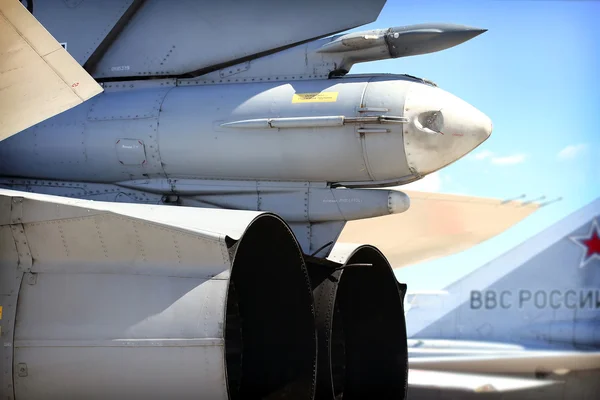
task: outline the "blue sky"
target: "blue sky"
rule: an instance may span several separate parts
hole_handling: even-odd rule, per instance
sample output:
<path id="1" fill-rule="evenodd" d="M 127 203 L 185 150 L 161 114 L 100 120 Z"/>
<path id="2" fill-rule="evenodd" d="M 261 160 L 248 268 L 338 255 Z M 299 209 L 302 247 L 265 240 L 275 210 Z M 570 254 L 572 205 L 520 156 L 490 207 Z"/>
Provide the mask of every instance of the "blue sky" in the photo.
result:
<path id="1" fill-rule="evenodd" d="M 562 197 L 561 201 L 544 207 L 506 232 L 471 249 L 450 257 L 400 269 L 396 275 L 412 289 L 437 289 L 445 286 L 600 196 L 600 21 L 600 1 L 478 1 L 388 0 L 377 21 L 354 31 L 430 22 L 448 22 L 489 29 L 485 34 L 454 48 L 433 54 L 355 65 L 350 73 L 406 73 L 433 80 L 440 87 L 462 98 L 490 116 L 494 125 L 493 135 L 470 155 L 416 184 L 415 189 L 507 199 L 526 194 L 530 200 L 546 195 L 546 200 Z"/>

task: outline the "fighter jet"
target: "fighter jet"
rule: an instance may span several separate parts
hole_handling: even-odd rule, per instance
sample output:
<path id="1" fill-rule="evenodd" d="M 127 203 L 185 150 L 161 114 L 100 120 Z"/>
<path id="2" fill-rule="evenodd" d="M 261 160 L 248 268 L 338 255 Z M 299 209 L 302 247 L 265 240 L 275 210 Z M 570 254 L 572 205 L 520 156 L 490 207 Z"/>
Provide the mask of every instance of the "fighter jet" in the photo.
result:
<path id="1" fill-rule="evenodd" d="M 0 0 L 0 136 L 12 136 L 0 143 L 0 211 L 0 396 L 10 399 L 152 398 L 260 399 L 405 398 L 407 381 L 407 353 L 403 300 L 406 286 L 397 282 L 386 258 L 375 246 L 360 245 L 332 254 L 332 249 L 346 222 L 408 211 L 410 198 L 401 191 L 376 189 L 411 183 L 462 158 L 489 137 L 493 124 L 482 112 L 427 80 L 407 75 L 349 75 L 353 64 L 441 51 L 476 37 L 485 30 L 449 24 L 421 24 L 349 33 L 342 32 L 376 20 L 385 1 L 335 0 L 278 1 L 68 0 Z"/>
<path id="2" fill-rule="evenodd" d="M 407 294 L 407 320 L 409 364 L 409 398 L 476 398 L 579 399 L 596 399 L 600 390 L 598 379 L 600 366 L 600 198 L 442 290 Z"/>

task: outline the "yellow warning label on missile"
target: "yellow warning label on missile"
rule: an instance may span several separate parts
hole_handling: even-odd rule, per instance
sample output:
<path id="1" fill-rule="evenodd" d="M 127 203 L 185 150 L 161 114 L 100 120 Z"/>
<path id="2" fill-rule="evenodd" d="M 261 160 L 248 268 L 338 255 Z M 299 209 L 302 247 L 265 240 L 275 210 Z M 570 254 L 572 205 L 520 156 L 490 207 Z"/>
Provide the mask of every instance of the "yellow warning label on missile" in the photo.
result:
<path id="1" fill-rule="evenodd" d="M 2 306 L 0 306 L 0 321 L 2 318 Z"/>
<path id="2" fill-rule="evenodd" d="M 294 94 L 292 99 L 292 103 L 300 103 L 323 102 L 337 102 L 338 92 L 318 92 L 316 93 L 298 93 Z"/>

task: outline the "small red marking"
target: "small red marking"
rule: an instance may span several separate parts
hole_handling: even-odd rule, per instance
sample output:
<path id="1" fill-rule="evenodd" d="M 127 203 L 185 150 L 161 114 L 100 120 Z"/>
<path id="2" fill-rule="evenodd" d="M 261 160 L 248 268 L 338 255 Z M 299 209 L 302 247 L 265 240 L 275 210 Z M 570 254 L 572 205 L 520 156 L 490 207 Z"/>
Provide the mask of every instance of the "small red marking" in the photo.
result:
<path id="1" fill-rule="evenodd" d="M 144 145 L 143 144 L 139 139 L 138 142 L 140 145 Z"/>
<path id="2" fill-rule="evenodd" d="M 595 255 L 600 255 L 600 237 L 598 233 L 598 230 L 595 230 L 590 238 L 586 240 L 582 240 L 583 244 L 587 247 L 586 255 L 587 259 Z"/>
<path id="3" fill-rule="evenodd" d="M 73 89 L 74 88 L 78 86 L 79 86 L 79 82 L 75 82 L 77 83 L 72 84 Z"/>
<path id="4" fill-rule="evenodd" d="M 600 260 L 600 229 L 596 219 L 592 219 L 592 224 L 588 233 L 587 236 L 570 237 L 570 239 L 576 243 L 584 249 L 584 253 L 580 262 L 580 268 L 585 266 L 588 262 L 594 259 Z"/>
<path id="5" fill-rule="evenodd" d="M 465 135 L 463 134 L 458 134 L 456 133 L 451 136 L 462 137 Z"/>

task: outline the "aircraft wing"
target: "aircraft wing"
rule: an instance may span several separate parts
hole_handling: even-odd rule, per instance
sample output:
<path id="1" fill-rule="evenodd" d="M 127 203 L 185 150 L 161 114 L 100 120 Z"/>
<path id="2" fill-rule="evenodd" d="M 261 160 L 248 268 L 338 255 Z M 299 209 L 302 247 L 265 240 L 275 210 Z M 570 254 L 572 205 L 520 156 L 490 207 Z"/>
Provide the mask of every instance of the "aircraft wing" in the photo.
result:
<path id="1" fill-rule="evenodd" d="M 487 393 L 493 392 L 500 393 L 515 391 L 520 391 L 534 389 L 546 386 L 559 384 L 562 382 L 551 380 L 541 380 L 498 376 L 478 374 L 470 374 L 436 371 L 432 371 L 413 369 L 409 369 L 408 380 L 410 389 L 424 389 L 432 391 L 435 390 L 446 393 L 454 391 L 458 392 Z"/>
<path id="2" fill-rule="evenodd" d="M 574 375 L 596 371 L 600 368 L 600 351 L 548 350 L 533 350 L 521 348 L 516 345 L 448 340 L 434 341 L 422 339 L 409 346 L 409 390 L 424 392 L 436 391 L 447 394 L 454 393 L 509 392 L 527 393 L 544 389 L 544 393 L 550 393 L 558 389 Z"/>
<path id="3" fill-rule="evenodd" d="M 526 350 L 518 352 L 492 352 L 480 355 L 461 355 L 424 357 L 414 356 L 418 349 L 409 348 L 409 363 L 411 367 L 424 370 L 438 370 L 468 373 L 513 374 L 534 374 L 539 372 L 563 374 L 571 371 L 594 370 L 600 368 L 600 352 L 596 351 L 585 352 L 575 351 Z M 441 354 L 442 349 L 436 351 Z"/>
<path id="4" fill-rule="evenodd" d="M 405 191 L 412 201 L 409 210 L 400 214 L 348 222 L 339 238 L 339 242 L 366 242 L 378 247 L 386 256 L 392 266 L 396 268 L 458 253 L 499 234 L 530 215 L 539 208 L 539 204 L 523 202 L 505 202 L 501 200 L 446 194 Z"/>
<path id="5" fill-rule="evenodd" d="M 73 107 L 101 92 L 102 88 L 69 54 L 18 0 L 0 0 L 0 140 Z"/>
<path id="6" fill-rule="evenodd" d="M 67 42 L 70 54 L 96 78 L 199 75 L 210 70 L 217 70 L 239 63 L 247 63 L 221 71 L 219 79 L 237 79 L 237 74 L 250 68 L 247 61 L 302 43 L 372 22 L 376 19 L 386 0 L 306 0 L 295 2 L 272 0 L 241 1 L 235 0 L 210 1 L 204 0 L 113 0 L 109 2 L 102 0 L 67 2 L 60 0 L 47 0 L 35 4 L 34 15 L 58 41 Z"/>

